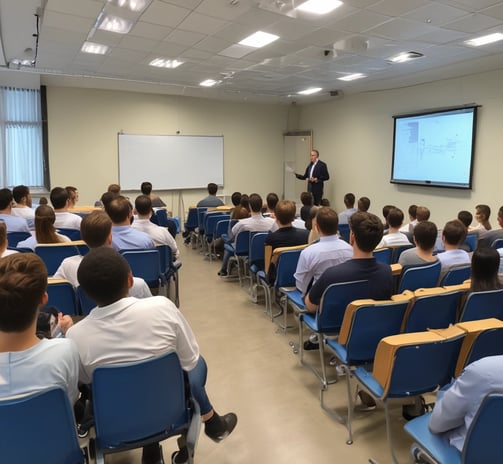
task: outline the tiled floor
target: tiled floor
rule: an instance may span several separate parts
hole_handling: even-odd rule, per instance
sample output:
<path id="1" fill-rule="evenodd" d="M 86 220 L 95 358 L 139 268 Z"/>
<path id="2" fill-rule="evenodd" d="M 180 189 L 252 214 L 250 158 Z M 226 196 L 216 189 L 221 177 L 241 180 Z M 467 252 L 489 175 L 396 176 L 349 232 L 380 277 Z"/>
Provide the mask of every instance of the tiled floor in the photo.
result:
<path id="1" fill-rule="evenodd" d="M 291 330 L 284 336 L 264 314 L 262 305 L 252 303 L 246 291 L 236 282 L 225 281 L 217 276 L 219 263 L 206 261 L 197 250 L 182 247 L 181 294 L 181 310 L 192 326 L 209 367 L 207 390 L 216 410 L 221 413 L 235 411 L 240 419 L 233 434 L 219 445 L 214 443 L 201 433 L 196 453 L 196 462 L 203 464 L 256 464 L 368 463 L 370 458 L 381 464 L 391 462 L 386 437 L 383 409 L 356 415 L 354 422 L 354 444 L 346 446 L 347 430 L 321 409 L 319 401 L 319 383 L 311 372 L 300 365 L 289 344 L 289 340 L 296 340 L 297 330 Z M 393 409 L 395 446 L 400 463 L 410 462 L 409 449 L 411 442 L 402 429 L 405 422 L 401 416 L 401 406 Z M 346 386 L 344 380 L 329 388 L 326 401 L 343 413 L 346 400 Z M 107 462 L 115 464 L 140 463 L 140 453 L 136 451 L 109 456 Z M 177 443 L 171 439 L 163 443 L 166 464 Z M 317 352 L 306 353 L 316 359 Z"/>

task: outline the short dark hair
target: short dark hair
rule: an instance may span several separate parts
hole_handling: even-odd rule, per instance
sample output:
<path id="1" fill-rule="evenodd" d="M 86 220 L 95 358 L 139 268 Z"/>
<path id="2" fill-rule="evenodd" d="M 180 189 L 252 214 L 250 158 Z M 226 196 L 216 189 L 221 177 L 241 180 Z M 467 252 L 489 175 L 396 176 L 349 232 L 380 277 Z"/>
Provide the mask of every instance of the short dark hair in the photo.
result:
<path id="1" fill-rule="evenodd" d="M 7 229 L 6 225 L 4 221 L 0 221 L 0 250 L 5 244 L 6 246 L 7 238 Z"/>
<path id="2" fill-rule="evenodd" d="M 116 194 L 120 194 L 121 188 L 122 187 L 118 184 L 110 184 L 107 189 L 108 192 L 111 192 Z"/>
<path id="3" fill-rule="evenodd" d="M 467 232 L 467 228 L 462 222 L 456 219 L 446 223 L 443 229 L 442 234 L 444 237 L 447 244 L 452 245 L 461 245 L 466 238 Z"/>
<path id="4" fill-rule="evenodd" d="M 269 210 L 274 211 L 279 199 L 278 195 L 275 193 L 272 192 L 267 195 L 266 200 L 267 206 Z"/>
<path id="5" fill-rule="evenodd" d="M 61 209 L 66 207 L 67 202 L 69 198 L 69 195 L 67 190 L 61 187 L 56 187 L 51 190 L 50 195 L 50 200 L 52 205 L 54 209 Z"/>
<path id="6" fill-rule="evenodd" d="M 16 203 L 20 203 L 24 197 L 27 197 L 30 193 L 30 188 L 24 185 L 19 185 L 14 187 L 12 191 L 13 197 Z"/>
<path id="7" fill-rule="evenodd" d="M 347 208 L 353 208 L 355 203 L 355 195 L 352 193 L 346 193 L 344 197 L 344 203 Z"/>
<path id="8" fill-rule="evenodd" d="M 361 197 L 358 201 L 358 210 L 362 212 L 367 212 L 370 206 L 370 199 L 367 197 Z"/>
<path id="9" fill-rule="evenodd" d="M 350 227 L 358 248 L 365 252 L 372 252 L 382 239 L 384 227 L 380 219 L 376 215 L 367 212 L 357 211 L 349 218 Z"/>
<path id="10" fill-rule="evenodd" d="M 338 216 L 336 212 L 332 208 L 328 207 L 319 207 L 315 216 L 316 222 L 321 232 L 325 235 L 335 235 L 338 230 Z"/>
<path id="11" fill-rule="evenodd" d="M 128 264 L 124 257 L 111 247 L 99 247 L 90 250 L 84 257 L 81 262 L 78 269 L 77 276 L 79 283 L 85 293 L 100 306 L 109 305 L 128 295 L 128 277 L 130 269 Z"/>
<path id="12" fill-rule="evenodd" d="M 457 216 L 457 219 L 461 221 L 466 227 L 470 226 L 473 220 L 473 216 L 472 213 L 466 210 L 460 210 Z"/>
<path id="13" fill-rule="evenodd" d="M 217 184 L 213 183 L 209 183 L 207 187 L 208 193 L 211 195 L 215 195 L 217 192 L 218 188 Z"/>
<path id="14" fill-rule="evenodd" d="M 246 194 L 242 194 L 240 202 L 240 205 L 245 208 L 249 210 L 250 208 L 249 196 Z"/>
<path id="15" fill-rule="evenodd" d="M 112 199 L 109 203 L 105 205 L 105 210 L 111 219 L 114 224 L 120 223 L 126 220 L 129 216 L 131 210 L 131 206 L 128 199 L 123 196 L 119 195 Z"/>
<path id="16" fill-rule="evenodd" d="M 302 205 L 307 206 L 312 206 L 313 204 L 314 199 L 312 193 L 310 192 L 302 192 L 300 196 L 300 198 Z"/>
<path id="17" fill-rule="evenodd" d="M 388 213 L 386 217 L 388 223 L 390 227 L 396 228 L 400 227 L 403 223 L 404 217 L 404 215 L 401 209 L 397 208 L 391 208 Z"/>
<path id="18" fill-rule="evenodd" d="M 141 190 L 142 194 L 146 195 L 150 195 L 152 191 L 152 184 L 149 182 L 143 182 L 141 185 Z"/>
<path id="19" fill-rule="evenodd" d="M 240 204 L 241 196 L 241 192 L 234 192 L 231 196 L 231 201 L 234 206 L 236 206 Z"/>
<path id="20" fill-rule="evenodd" d="M 433 249 L 437 240 L 438 232 L 437 226 L 433 222 L 425 220 L 420 222 L 414 227 L 413 231 L 413 235 L 415 239 L 417 245 L 420 249 L 428 251 Z"/>
<path id="21" fill-rule="evenodd" d="M 12 204 L 13 198 L 13 196 L 11 190 L 7 188 L 3 188 L 1 189 L 0 190 L 0 210 L 4 210 L 9 207 L 8 206 Z"/>
<path id="22" fill-rule="evenodd" d="M 496 250 L 491 247 L 481 246 L 476 249 L 473 253 L 471 263 L 471 290 L 476 292 L 494 290 L 501 288 L 498 278 L 498 272 L 500 264 L 500 256 L 497 250 Z"/>
<path id="23" fill-rule="evenodd" d="M 17 253 L 0 259 L 0 330 L 4 332 L 21 332 L 29 328 L 37 316 L 37 311 L 47 287 L 47 269 L 42 260 L 35 253 Z"/>
<path id="24" fill-rule="evenodd" d="M 139 195 L 135 200 L 135 207 L 138 213 L 139 214 L 143 216 L 143 215 L 147 215 L 151 213 L 152 211 L 152 202 L 149 196 L 145 194 L 146 195 Z"/>
<path id="25" fill-rule="evenodd" d="M 112 200 L 118 196 L 118 194 L 110 191 L 108 191 L 103 193 L 100 199 L 104 207 L 106 208 L 107 204 L 109 204 Z"/>
<path id="26" fill-rule="evenodd" d="M 81 223 L 80 229 L 82 238 L 91 249 L 105 245 L 106 241 L 110 234 L 112 225 L 112 222 L 109 216 L 103 211 L 96 210 L 85 216 Z"/>
<path id="27" fill-rule="evenodd" d="M 296 211 L 296 207 L 295 202 L 288 200 L 282 200 L 277 203 L 275 210 L 275 214 L 276 218 L 281 225 L 286 225 L 292 222 L 295 218 Z"/>
<path id="28" fill-rule="evenodd" d="M 320 206 L 330 207 L 330 201 L 326 198 L 322 198 L 320 202 Z"/>
<path id="29" fill-rule="evenodd" d="M 417 207 L 417 205 L 413 204 L 411 204 L 408 209 L 408 215 L 414 219 L 416 219 Z"/>
<path id="30" fill-rule="evenodd" d="M 423 206 L 418 206 L 416 209 L 416 220 L 419 222 L 427 220 L 429 220 L 430 216 L 430 211 L 427 207 Z"/>
<path id="31" fill-rule="evenodd" d="M 256 193 L 252 193 L 249 197 L 249 203 L 251 211 L 257 213 L 261 211 L 262 206 L 263 202 L 262 199 L 260 195 Z"/>

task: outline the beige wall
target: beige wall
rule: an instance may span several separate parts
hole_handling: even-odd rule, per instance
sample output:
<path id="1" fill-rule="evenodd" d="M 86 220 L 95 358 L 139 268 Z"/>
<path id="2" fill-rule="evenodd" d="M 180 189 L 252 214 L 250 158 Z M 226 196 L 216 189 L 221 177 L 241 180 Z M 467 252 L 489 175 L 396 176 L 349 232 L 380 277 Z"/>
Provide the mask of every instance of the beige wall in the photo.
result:
<path id="1" fill-rule="evenodd" d="M 431 219 L 440 226 L 457 215 L 458 210 L 467 209 L 473 213 L 476 204 L 487 203 L 492 209 L 491 220 L 493 227 L 497 227 L 496 214 L 503 201 L 500 177 L 503 166 L 502 158 L 503 140 L 503 70 L 406 88 L 349 96 L 323 104 L 310 105 L 302 108 L 301 126 L 313 128 L 313 147 L 320 149 L 320 158 L 328 162 L 331 178 L 328 194 L 333 206 L 340 211 L 343 207 L 343 197 L 346 192 L 353 192 L 357 197 L 368 196 L 371 200 L 371 211 L 381 216 L 384 204 L 394 204 L 406 211 L 409 205 L 413 203 L 428 206 L 432 212 Z M 479 110 L 472 191 L 408 186 L 390 184 L 391 161 L 393 130 L 393 115 L 425 109 L 459 105 L 473 102 L 483 106 Z"/>
<path id="2" fill-rule="evenodd" d="M 186 135 L 224 135 L 224 189 L 221 193 L 230 194 L 237 190 L 248 193 L 257 192 L 264 195 L 271 191 L 281 192 L 283 183 L 283 134 L 287 125 L 287 108 L 282 106 L 229 103 L 184 97 L 104 90 L 84 89 L 65 87 L 48 87 L 49 152 L 51 181 L 52 186 L 76 185 L 79 189 L 82 204 L 93 204 L 110 183 L 118 182 L 117 134 L 121 129 L 124 133 L 143 134 L 175 134 L 177 130 Z M 183 191 L 185 210 L 207 193 L 200 190 Z M 178 215 L 178 193 L 158 192 L 173 211 Z M 170 169 L 168 165 L 152 169 Z M 134 197 L 138 192 L 132 192 L 129 196 Z"/>

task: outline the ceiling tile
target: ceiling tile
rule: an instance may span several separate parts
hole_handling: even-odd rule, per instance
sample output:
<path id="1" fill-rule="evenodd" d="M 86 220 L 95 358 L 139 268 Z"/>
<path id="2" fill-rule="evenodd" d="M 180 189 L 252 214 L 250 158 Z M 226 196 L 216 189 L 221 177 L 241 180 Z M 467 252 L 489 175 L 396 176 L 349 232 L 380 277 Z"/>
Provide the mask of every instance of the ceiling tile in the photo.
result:
<path id="1" fill-rule="evenodd" d="M 103 2 L 98 2 L 91 0 L 48 0 L 45 11 L 49 11 L 72 15 L 89 18 L 96 19 L 103 6 Z"/>
<path id="2" fill-rule="evenodd" d="M 340 31 L 336 31 L 331 29 L 326 28 L 322 28 L 313 32 L 302 37 L 302 42 L 305 44 L 309 44 L 321 46 L 326 46 L 331 45 L 337 41 L 344 38 L 348 36 L 348 33 Z"/>
<path id="3" fill-rule="evenodd" d="M 214 34 L 214 36 L 225 40 L 231 43 L 237 43 L 246 37 L 257 31 L 251 26 L 238 24 L 234 23 L 231 23 L 226 26 Z"/>
<path id="4" fill-rule="evenodd" d="M 422 6 L 429 4 L 429 0 L 382 0 L 370 6 L 368 9 L 384 15 L 397 17 L 407 13 Z"/>
<path id="5" fill-rule="evenodd" d="M 429 24 L 435 26 L 439 26 L 467 15 L 467 11 L 457 8 L 440 4 L 431 3 L 405 14 L 404 17 Z"/>
<path id="6" fill-rule="evenodd" d="M 140 21 L 135 24 L 130 33 L 132 35 L 149 39 L 156 40 L 163 40 L 172 30 L 171 28 L 141 21 Z"/>
<path id="7" fill-rule="evenodd" d="M 201 33 L 186 31 L 180 29 L 176 29 L 176 30 L 169 34 L 165 39 L 165 41 L 186 46 L 189 47 L 195 45 L 206 37 L 206 35 Z"/>
<path id="8" fill-rule="evenodd" d="M 223 40 L 216 37 L 207 37 L 198 43 L 195 48 L 209 52 L 217 53 L 232 44 L 227 41 Z"/>
<path id="9" fill-rule="evenodd" d="M 229 1 L 223 2 L 216 2 L 212 0 L 203 0 L 196 9 L 197 12 L 204 15 L 211 16 L 230 21 L 236 20 L 241 15 L 249 11 L 252 7 L 250 2 L 241 1 L 235 5 L 231 5 Z"/>
<path id="10" fill-rule="evenodd" d="M 83 32 L 88 33 L 94 25 L 95 20 L 90 18 L 86 18 L 78 16 L 64 14 L 50 11 L 46 11 L 44 15 L 44 27 L 52 27 L 60 29 L 72 31 Z"/>
<path id="11" fill-rule="evenodd" d="M 180 23 L 178 27 L 185 30 L 194 32 L 198 32 L 208 34 L 212 34 L 220 30 L 230 23 L 216 18 L 215 18 L 197 13 L 191 13 L 184 21 Z"/>
<path id="12" fill-rule="evenodd" d="M 492 7 L 490 7 L 481 11 L 484 15 L 491 16 L 498 19 L 503 20 L 503 2 L 501 2 L 501 3 Z"/>
<path id="13" fill-rule="evenodd" d="M 443 0 L 444 3 L 457 7 L 463 8 L 470 12 L 476 12 L 488 7 L 502 2 L 498 0 Z"/>
<path id="14" fill-rule="evenodd" d="M 154 54 L 158 54 L 166 57 L 167 58 L 173 58 L 177 57 L 183 53 L 187 48 L 186 46 L 165 42 L 160 42 L 150 51 Z"/>
<path id="15" fill-rule="evenodd" d="M 129 35 L 125 35 L 122 39 L 119 45 L 122 48 L 134 50 L 144 50 L 149 51 L 155 48 L 159 42 L 148 39 L 133 36 Z"/>
<path id="16" fill-rule="evenodd" d="M 422 35 L 434 32 L 437 29 L 427 24 L 426 24 L 404 19 L 397 18 L 372 28 L 367 31 L 373 34 L 396 40 L 407 40 Z"/>
<path id="17" fill-rule="evenodd" d="M 154 0 L 154 1 L 141 17 L 141 20 L 145 22 L 161 25 L 161 26 L 176 27 L 190 14 L 190 10 L 185 8 L 181 8 L 177 6 L 165 3 L 158 0 Z"/>
<path id="18" fill-rule="evenodd" d="M 370 11 L 362 10 L 333 23 L 329 28 L 351 32 L 360 33 L 364 32 L 368 29 L 376 26 L 392 19 L 391 17 L 375 13 Z"/>
<path id="19" fill-rule="evenodd" d="M 475 13 L 473 13 L 459 20 L 453 21 L 446 24 L 443 26 L 449 29 L 453 29 L 458 31 L 470 33 L 476 33 L 492 27 L 503 25 L 501 20 L 484 15 Z"/>

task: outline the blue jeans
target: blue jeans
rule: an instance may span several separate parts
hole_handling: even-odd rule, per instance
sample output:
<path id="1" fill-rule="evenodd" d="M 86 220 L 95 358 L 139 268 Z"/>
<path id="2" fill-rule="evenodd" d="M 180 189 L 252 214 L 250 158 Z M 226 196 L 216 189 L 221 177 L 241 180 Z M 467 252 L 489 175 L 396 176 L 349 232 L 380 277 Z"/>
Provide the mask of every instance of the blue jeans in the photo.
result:
<path id="1" fill-rule="evenodd" d="M 192 394 L 194 398 L 198 403 L 201 411 L 201 416 L 209 412 L 213 409 L 206 392 L 205 387 L 207 376 L 207 366 L 204 359 L 200 354 L 197 364 L 192 370 L 187 372 Z"/>

